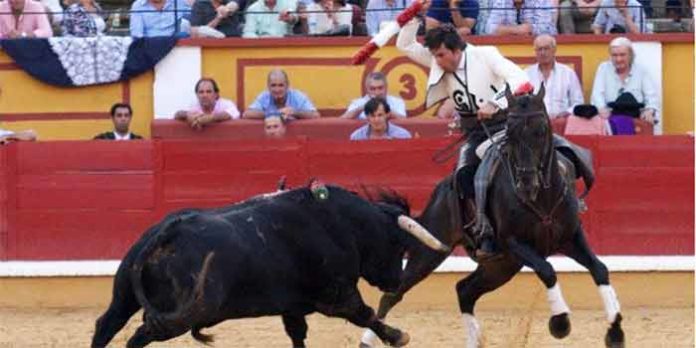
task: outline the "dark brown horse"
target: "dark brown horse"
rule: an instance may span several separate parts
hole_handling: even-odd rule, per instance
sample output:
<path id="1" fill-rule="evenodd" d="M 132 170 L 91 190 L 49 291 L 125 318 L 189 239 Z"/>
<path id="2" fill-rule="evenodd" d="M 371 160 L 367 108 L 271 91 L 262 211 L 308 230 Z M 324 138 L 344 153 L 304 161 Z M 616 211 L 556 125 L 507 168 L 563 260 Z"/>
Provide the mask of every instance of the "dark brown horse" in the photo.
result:
<path id="1" fill-rule="evenodd" d="M 545 284 L 552 315 L 549 321 L 549 330 L 555 338 L 564 338 L 570 333 L 569 309 L 562 296 L 555 271 L 546 258 L 554 253 L 562 253 L 578 262 L 589 270 L 603 300 L 609 324 L 604 343 L 609 347 L 624 347 L 624 334 L 621 328 L 620 304 L 610 283 L 606 266 L 597 258 L 588 245 L 578 215 L 578 200 L 575 193 L 575 170 L 573 164 L 555 151 L 551 125 L 543 104 L 544 90 L 543 86 L 537 95 L 513 97 L 507 90 L 508 110 L 506 137 L 494 146 L 498 151 L 488 151 L 498 158 L 497 171 L 487 192 L 489 196 L 486 212 L 495 231 L 500 254 L 496 257 L 479 261 L 476 270 L 457 283 L 456 290 L 467 333 L 467 347 L 479 347 L 482 340 L 479 325 L 474 315 L 474 306 L 481 296 L 498 288 L 507 282 L 525 266 L 530 267 Z M 440 240 L 452 247 L 459 245 L 464 246 L 469 255 L 473 255 L 473 238 L 468 230 L 461 229 L 466 221 L 462 217 L 459 198 L 455 191 L 452 176 L 448 176 L 436 186 L 424 211 L 417 220 Z M 421 246 L 412 250 L 398 290 L 393 293 L 385 293 L 381 298 L 378 316 L 383 319 L 409 290 L 430 274 L 447 256 Z M 373 338 L 369 331 L 363 335 L 361 347 L 371 347 Z"/>

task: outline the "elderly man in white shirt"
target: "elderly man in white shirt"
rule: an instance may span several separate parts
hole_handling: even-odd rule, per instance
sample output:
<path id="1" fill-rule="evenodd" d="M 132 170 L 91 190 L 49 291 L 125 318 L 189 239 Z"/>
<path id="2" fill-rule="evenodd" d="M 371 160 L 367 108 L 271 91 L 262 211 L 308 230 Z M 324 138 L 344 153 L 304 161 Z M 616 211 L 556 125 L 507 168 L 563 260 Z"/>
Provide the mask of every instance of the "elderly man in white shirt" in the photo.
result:
<path id="1" fill-rule="evenodd" d="M 595 75 L 591 99 L 591 103 L 599 109 L 601 116 L 608 117 L 610 113 L 609 103 L 615 101 L 619 95 L 625 92 L 631 93 L 638 102 L 645 104 L 645 108 L 641 112 L 641 119 L 650 122 L 654 122 L 659 114 L 659 92 L 654 82 L 646 70 L 634 63 L 635 59 L 635 54 L 630 40 L 624 37 L 619 37 L 611 41 L 609 49 L 611 59 L 600 64 Z"/>
<path id="2" fill-rule="evenodd" d="M 578 77 L 573 69 L 556 61 L 556 41 L 552 36 L 544 34 L 537 37 L 534 41 L 534 47 L 537 63 L 528 67 L 525 71 L 537 92 L 543 82 L 546 90 L 544 101 L 548 113 L 550 118 L 562 117 L 570 115 L 574 106 L 585 103 L 582 89 Z"/>

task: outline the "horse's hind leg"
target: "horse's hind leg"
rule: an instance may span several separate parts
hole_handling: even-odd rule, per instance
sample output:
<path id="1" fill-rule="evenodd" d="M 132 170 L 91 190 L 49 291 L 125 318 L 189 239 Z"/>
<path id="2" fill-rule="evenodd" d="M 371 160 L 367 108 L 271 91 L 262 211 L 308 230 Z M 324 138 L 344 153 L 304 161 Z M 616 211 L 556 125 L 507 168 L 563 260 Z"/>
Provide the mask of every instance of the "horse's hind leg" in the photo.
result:
<path id="1" fill-rule="evenodd" d="M 621 325 L 622 317 L 620 313 L 620 305 L 615 291 L 609 282 L 609 273 L 606 267 L 596 256 L 590 248 L 585 238 L 584 231 L 580 225 L 571 244 L 563 250 L 565 254 L 587 268 L 590 272 L 596 285 L 597 285 L 604 304 L 605 310 L 610 326 L 605 337 L 605 343 L 607 347 L 624 347 L 624 334 Z"/>
<path id="2" fill-rule="evenodd" d="M 423 247 L 413 251 L 410 256 L 403 274 L 401 282 L 397 290 L 392 293 L 384 293 L 380 300 L 377 316 L 380 319 L 384 319 L 392 308 L 398 304 L 402 299 L 403 295 L 429 275 L 449 256 Z M 363 334 L 360 344 L 360 348 L 367 348 L 376 346 L 379 340 L 376 334 L 368 329 Z"/>
<path id="3" fill-rule="evenodd" d="M 568 316 L 570 310 L 564 299 L 559 285 L 557 281 L 556 273 L 551 264 L 542 257 L 532 248 L 526 244 L 519 242 L 513 238 L 509 238 L 508 244 L 510 251 L 520 258 L 526 266 L 531 267 L 547 288 L 547 299 L 551 308 L 552 317 L 549 320 L 549 329 L 551 334 L 556 338 L 560 339 L 566 337 L 570 332 L 571 328 Z"/>
<path id="4" fill-rule="evenodd" d="M 474 315 L 474 308 L 477 301 L 483 294 L 493 291 L 509 281 L 521 269 L 522 264 L 507 258 L 503 259 L 490 261 L 484 264 L 480 264 L 474 272 L 462 280 L 459 281 L 456 286 L 460 309 L 467 333 L 467 348 L 476 348 L 482 346 L 482 337 L 480 327 Z"/>

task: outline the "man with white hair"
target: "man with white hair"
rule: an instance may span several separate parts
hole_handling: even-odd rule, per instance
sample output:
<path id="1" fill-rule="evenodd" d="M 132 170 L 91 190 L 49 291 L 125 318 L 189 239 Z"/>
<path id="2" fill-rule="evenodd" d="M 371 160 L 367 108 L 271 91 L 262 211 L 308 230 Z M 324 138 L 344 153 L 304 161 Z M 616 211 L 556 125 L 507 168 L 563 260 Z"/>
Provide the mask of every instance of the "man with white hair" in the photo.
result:
<path id="1" fill-rule="evenodd" d="M 578 77 L 573 69 L 556 61 L 556 41 L 552 36 L 544 34 L 536 37 L 533 44 L 536 57 L 538 63 L 528 67 L 525 71 L 537 92 L 543 82 L 546 91 L 544 101 L 548 113 L 550 118 L 562 117 L 570 115 L 574 106 L 584 103 L 584 98 L 581 86 Z"/>
<path id="2" fill-rule="evenodd" d="M 620 94 L 627 92 L 632 94 L 638 102 L 645 104 L 641 112 L 640 118 L 648 122 L 654 122 L 659 111 L 659 93 L 654 82 L 645 69 L 635 63 L 635 53 L 630 40 L 624 37 L 619 37 L 611 41 L 609 49 L 611 59 L 600 64 L 595 75 L 591 99 L 591 103 L 600 109 L 600 115 L 607 118 L 610 113 L 609 103 L 615 101 Z"/>

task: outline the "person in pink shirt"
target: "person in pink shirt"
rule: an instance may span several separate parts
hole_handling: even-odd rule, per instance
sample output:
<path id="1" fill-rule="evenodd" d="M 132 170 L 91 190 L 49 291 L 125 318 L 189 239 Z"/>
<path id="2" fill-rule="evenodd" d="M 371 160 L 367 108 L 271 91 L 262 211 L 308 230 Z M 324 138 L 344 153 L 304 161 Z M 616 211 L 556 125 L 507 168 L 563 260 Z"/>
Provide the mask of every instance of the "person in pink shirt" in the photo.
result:
<path id="1" fill-rule="evenodd" d="M 205 125 L 217 122 L 226 121 L 232 119 L 239 119 L 240 113 L 236 105 L 231 100 L 220 98 L 218 85 L 214 79 L 210 78 L 202 78 L 195 84 L 195 90 L 198 101 L 192 105 L 189 109 L 177 111 L 175 115 L 175 119 L 187 122 L 193 129 L 201 130 Z"/>
<path id="2" fill-rule="evenodd" d="M 610 133 L 606 119 L 599 116 L 598 110 L 595 106 L 588 104 L 582 104 L 574 107 L 573 114 L 568 117 L 564 133 L 566 135 L 610 135 Z"/>
<path id="3" fill-rule="evenodd" d="M 0 39 L 27 38 L 39 37 L 40 38 L 51 37 L 53 33 L 44 7 L 40 2 L 31 0 L 7 0 L 5 1 L 0 1 Z"/>

